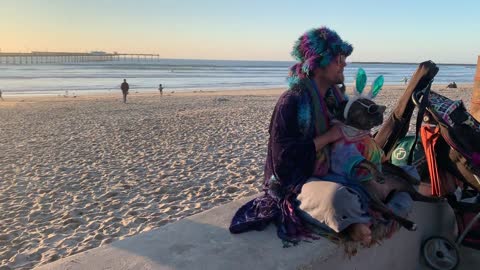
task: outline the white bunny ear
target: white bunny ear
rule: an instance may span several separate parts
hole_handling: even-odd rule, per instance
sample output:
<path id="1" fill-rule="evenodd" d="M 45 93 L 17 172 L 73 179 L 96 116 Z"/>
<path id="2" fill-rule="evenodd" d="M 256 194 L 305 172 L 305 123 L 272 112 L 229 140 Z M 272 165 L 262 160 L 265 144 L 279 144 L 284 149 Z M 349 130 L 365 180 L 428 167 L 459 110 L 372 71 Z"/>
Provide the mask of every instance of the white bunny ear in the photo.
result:
<path id="1" fill-rule="evenodd" d="M 379 75 L 372 84 L 371 90 L 370 91 L 367 96 L 371 99 L 375 98 L 378 94 L 382 88 L 382 87 L 384 83 L 384 79 L 383 75 Z"/>

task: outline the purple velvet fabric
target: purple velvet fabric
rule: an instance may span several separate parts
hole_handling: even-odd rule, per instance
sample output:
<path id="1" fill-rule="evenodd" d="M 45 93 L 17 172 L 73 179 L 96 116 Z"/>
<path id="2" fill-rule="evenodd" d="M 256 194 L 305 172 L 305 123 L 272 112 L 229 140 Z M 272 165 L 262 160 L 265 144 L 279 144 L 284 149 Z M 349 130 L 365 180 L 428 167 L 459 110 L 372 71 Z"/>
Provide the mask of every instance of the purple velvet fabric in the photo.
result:
<path id="1" fill-rule="evenodd" d="M 269 132 L 268 152 L 264 170 L 264 195 L 249 202 L 240 208 L 233 217 L 229 230 L 233 233 L 239 233 L 252 230 L 263 230 L 272 220 L 277 226 L 277 235 L 286 242 L 296 243 L 300 240 L 308 238 L 317 238 L 307 229 L 306 225 L 295 211 L 296 198 L 306 180 L 312 176 L 316 153 L 313 141 L 314 135 L 314 116 L 311 112 L 311 98 L 303 88 L 297 87 L 283 93 L 276 104 L 270 123 Z M 334 111 L 338 106 L 338 102 L 332 102 L 333 91 L 328 91 L 325 98 L 329 113 Z"/>
<path id="2" fill-rule="evenodd" d="M 300 93 L 292 91 L 286 91 L 279 99 L 273 113 L 270 125 L 269 132 L 270 136 L 268 144 L 268 150 L 266 163 L 264 171 L 264 183 L 267 184 L 271 177 L 275 176 L 282 186 L 287 187 L 295 186 L 302 182 L 311 176 L 315 159 L 315 146 L 313 142 L 313 130 L 307 134 L 301 134 L 298 118 L 298 108 L 302 106 Z"/>

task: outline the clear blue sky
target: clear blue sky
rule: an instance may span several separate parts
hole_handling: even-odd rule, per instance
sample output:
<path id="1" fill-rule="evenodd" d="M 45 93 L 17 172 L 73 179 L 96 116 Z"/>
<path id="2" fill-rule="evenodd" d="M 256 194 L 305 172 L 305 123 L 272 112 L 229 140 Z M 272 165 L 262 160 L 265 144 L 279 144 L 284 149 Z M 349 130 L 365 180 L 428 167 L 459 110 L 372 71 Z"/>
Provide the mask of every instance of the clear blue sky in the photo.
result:
<path id="1" fill-rule="evenodd" d="M 0 50 L 5 51 L 27 51 L 38 50 L 61 51 L 86 51 L 97 50 L 139 53 L 158 53 L 164 58 L 283 60 L 291 60 L 290 51 L 294 40 L 307 29 L 325 25 L 337 31 L 343 38 L 355 46 L 350 61 L 383 61 L 418 62 L 429 59 L 439 63 L 476 63 L 480 50 L 480 1 L 452 0 L 448 1 L 414 0 L 394 1 L 356 0 L 318 1 L 227 0 L 25 0 L 2 0 L 0 4 Z"/>

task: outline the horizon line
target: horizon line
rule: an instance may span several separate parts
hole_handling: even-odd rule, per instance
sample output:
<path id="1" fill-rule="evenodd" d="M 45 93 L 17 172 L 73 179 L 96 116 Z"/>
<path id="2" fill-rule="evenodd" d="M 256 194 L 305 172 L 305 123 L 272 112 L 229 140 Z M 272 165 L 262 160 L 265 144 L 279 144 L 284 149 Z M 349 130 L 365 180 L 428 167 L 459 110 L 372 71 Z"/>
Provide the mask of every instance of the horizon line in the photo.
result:
<path id="1" fill-rule="evenodd" d="M 265 60 L 243 59 L 220 59 L 198 58 L 172 58 L 166 57 L 164 58 L 157 54 L 158 60 L 184 60 L 207 61 L 240 61 L 247 62 L 251 61 L 262 62 L 288 62 L 295 63 L 295 60 Z M 417 65 L 423 62 L 409 62 L 387 61 L 353 61 L 351 62 L 347 62 L 348 65 L 353 63 L 358 64 L 394 64 Z M 433 61 L 435 64 L 442 65 L 460 65 L 475 66 L 478 64 L 472 63 L 442 63 L 440 62 L 436 63 Z M 32 51 L 29 53 L 20 53 L 23 54 L 31 54 L 28 56 L 38 56 L 33 53 L 39 53 L 36 51 Z M 114 52 L 114 54 L 121 55 L 136 55 L 138 54 L 122 53 Z M 4 52 L 0 51 L 0 57 L 3 53 L 5 57 L 7 54 L 16 54 L 11 52 Z M 99 52 L 109 54 L 105 51 L 91 51 L 86 54 L 97 53 Z M 58 53 L 53 51 L 45 51 L 51 54 Z M 63 53 L 69 53 L 67 52 L 60 52 Z M 79 53 L 77 52 L 70 52 L 73 53 Z"/>
<path id="2" fill-rule="evenodd" d="M 168 60 L 185 60 L 208 61 L 242 61 L 247 62 L 251 61 L 262 62 L 290 62 L 294 63 L 297 61 L 291 60 L 260 60 L 244 59 L 238 60 L 240 59 L 216 59 L 194 58 L 164 58 L 160 57 L 157 59 Z M 358 63 L 365 64 L 408 64 L 417 65 L 423 62 L 406 62 L 384 61 L 386 62 L 378 61 L 356 61 L 348 62 L 347 60 L 347 64 L 353 64 L 351 63 L 360 64 Z M 440 65 L 463 65 L 476 66 L 476 64 L 474 63 L 437 63 L 433 61 L 435 64 Z M 429 60 L 424 60 L 427 61 Z"/>
<path id="3" fill-rule="evenodd" d="M 185 60 L 208 61 L 242 61 L 246 62 L 250 61 L 263 62 L 290 62 L 294 63 L 297 61 L 293 60 L 265 60 L 243 59 L 220 59 L 198 58 L 170 58 L 168 57 L 164 58 L 160 56 L 158 59 L 165 60 Z M 356 63 L 356 64 L 360 63 L 367 64 L 411 64 L 416 65 L 421 63 L 424 62 L 424 61 L 420 62 L 407 62 L 385 61 L 356 61 L 348 62 L 347 60 L 347 64 Z M 478 64 L 472 63 L 443 63 L 432 61 L 436 64 L 443 65 L 468 65 L 475 66 Z M 425 60 L 425 61 L 429 61 L 430 60 Z"/>
<path id="4" fill-rule="evenodd" d="M 293 60 L 261 60 L 245 59 L 241 60 L 237 59 L 217 59 L 195 58 L 168 58 L 170 57 L 163 58 L 157 53 L 156 55 L 158 59 L 169 60 L 194 60 L 217 61 L 256 61 L 263 62 L 261 61 L 268 62 L 297 62 Z M 42 52 L 53 54 L 56 53 L 84 53 L 89 54 L 96 53 L 111 54 L 132 55 L 136 55 L 139 53 L 118 53 L 116 50 L 112 53 L 108 53 L 107 51 L 95 50 L 91 50 L 87 52 L 59 52 L 46 50 L 42 51 L 31 51 L 28 53 L 19 53 L 22 54 L 32 54 Z M 415 65 L 423 62 L 410 62 L 388 61 L 354 61 L 346 63 L 378 64 L 413 64 Z M 446 65 L 470 65 L 474 66 L 478 64 L 472 63 L 441 63 L 439 62 L 435 64 Z M 17 52 L 5 52 L 0 49 L 0 54 L 14 54 Z M 34 54 L 30 56 L 35 56 Z"/>

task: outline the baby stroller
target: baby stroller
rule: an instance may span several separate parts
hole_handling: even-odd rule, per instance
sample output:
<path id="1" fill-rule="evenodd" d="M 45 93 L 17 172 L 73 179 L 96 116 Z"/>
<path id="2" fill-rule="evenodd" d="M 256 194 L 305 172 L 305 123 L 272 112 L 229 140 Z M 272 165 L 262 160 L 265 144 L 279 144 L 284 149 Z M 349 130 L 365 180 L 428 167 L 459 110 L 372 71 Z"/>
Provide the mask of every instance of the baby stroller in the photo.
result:
<path id="1" fill-rule="evenodd" d="M 408 155 L 408 164 L 421 165 L 413 161 L 413 154 L 418 140 L 423 147 L 427 163 L 425 177 L 421 180 L 430 182 L 433 195 L 445 197 L 456 214 L 459 236 L 454 243 L 446 238 L 436 236 L 426 239 L 422 246 L 422 254 L 427 265 L 432 268 L 441 270 L 454 269 L 458 266 L 460 259 L 458 248 L 461 244 L 467 246 L 480 249 L 479 220 L 480 201 L 479 197 L 480 185 L 480 124 L 466 111 L 462 101 L 453 101 L 430 90 L 434 78 L 438 71 L 438 67 L 432 61 L 422 62 L 412 77 L 396 109 L 385 122 L 375 136 L 375 140 L 383 149 L 387 156 L 392 156 L 399 142 L 408 134 L 410 120 L 416 107 L 418 111 L 414 140 Z"/>
<path id="2" fill-rule="evenodd" d="M 479 194 L 480 188 L 480 145 L 480 124 L 466 110 L 462 101 L 453 101 L 441 95 L 430 90 L 431 81 L 424 90 L 413 93 L 412 99 L 418 110 L 417 129 L 420 122 L 420 135 L 428 167 L 428 173 L 433 195 L 445 197 L 456 214 L 459 235 L 455 243 L 443 237 L 433 236 L 424 241 L 422 248 L 422 254 L 427 265 L 437 270 L 454 269 L 459 263 L 458 245 L 463 245 L 473 248 L 480 249 L 480 241 L 478 220 L 480 220 L 480 198 Z"/>

